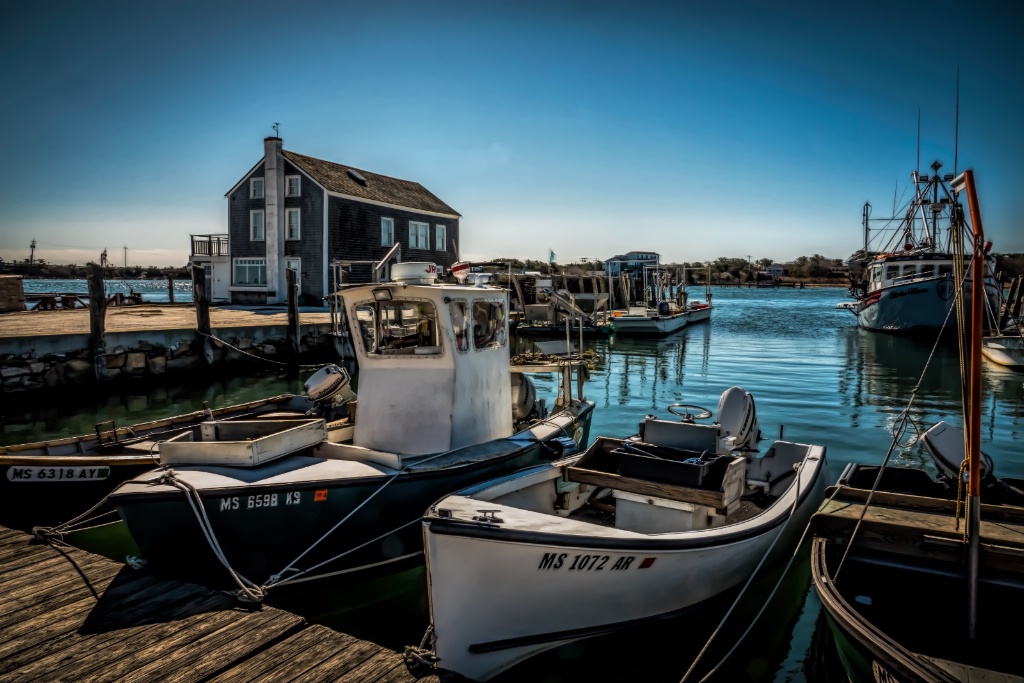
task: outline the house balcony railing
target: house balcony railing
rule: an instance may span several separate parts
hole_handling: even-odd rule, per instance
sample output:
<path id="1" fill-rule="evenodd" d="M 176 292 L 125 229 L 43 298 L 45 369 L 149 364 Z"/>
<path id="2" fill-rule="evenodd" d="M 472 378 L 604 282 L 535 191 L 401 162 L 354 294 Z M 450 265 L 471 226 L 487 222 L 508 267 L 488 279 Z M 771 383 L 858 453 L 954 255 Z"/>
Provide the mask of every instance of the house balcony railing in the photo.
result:
<path id="1" fill-rule="evenodd" d="M 229 255 L 229 236 L 226 234 L 211 234 L 209 235 L 191 235 L 191 256 L 225 256 Z"/>

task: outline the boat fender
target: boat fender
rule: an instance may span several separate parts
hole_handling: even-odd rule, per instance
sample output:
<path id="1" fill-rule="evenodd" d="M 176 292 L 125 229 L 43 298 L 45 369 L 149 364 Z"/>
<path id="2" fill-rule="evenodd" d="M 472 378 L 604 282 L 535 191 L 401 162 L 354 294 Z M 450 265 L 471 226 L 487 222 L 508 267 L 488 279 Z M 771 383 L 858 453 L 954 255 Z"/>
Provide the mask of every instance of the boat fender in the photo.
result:
<path id="1" fill-rule="evenodd" d="M 577 442 L 571 437 L 563 436 L 553 438 L 543 444 L 551 453 L 555 459 L 563 458 L 574 454 L 578 451 Z"/>

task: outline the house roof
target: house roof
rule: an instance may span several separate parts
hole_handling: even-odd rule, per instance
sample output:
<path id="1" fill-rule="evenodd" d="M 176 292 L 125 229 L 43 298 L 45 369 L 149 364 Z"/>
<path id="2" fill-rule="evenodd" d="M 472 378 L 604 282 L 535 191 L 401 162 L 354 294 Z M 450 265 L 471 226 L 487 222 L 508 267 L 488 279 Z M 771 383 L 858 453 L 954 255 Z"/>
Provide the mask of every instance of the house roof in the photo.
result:
<path id="1" fill-rule="evenodd" d="M 657 252 L 637 251 L 631 251 L 626 254 L 622 254 L 616 255 L 606 260 L 605 262 L 616 261 L 636 261 L 638 255 L 645 255 L 652 254 L 656 257 L 661 257 Z"/>
<path id="2" fill-rule="evenodd" d="M 403 180 L 311 157 L 282 149 L 282 155 L 329 191 L 372 201 L 395 205 L 407 208 L 461 217 L 459 213 L 417 182 Z M 350 168 L 366 181 L 361 182 L 349 172 Z"/>

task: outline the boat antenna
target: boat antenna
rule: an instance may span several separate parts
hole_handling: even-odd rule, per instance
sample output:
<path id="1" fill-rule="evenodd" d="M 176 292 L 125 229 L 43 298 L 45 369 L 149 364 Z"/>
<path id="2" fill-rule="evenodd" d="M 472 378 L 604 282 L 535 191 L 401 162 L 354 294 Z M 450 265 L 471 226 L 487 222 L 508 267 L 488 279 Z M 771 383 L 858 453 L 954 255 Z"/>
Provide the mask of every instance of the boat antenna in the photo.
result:
<path id="1" fill-rule="evenodd" d="M 957 68 L 956 91 L 955 140 L 954 161 L 953 176 L 957 177 L 958 151 L 958 132 L 959 110 L 959 65 Z"/>
<path id="2" fill-rule="evenodd" d="M 918 176 L 919 175 L 920 167 L 920 151 L 921 129 L 921 117 L 920 108 L 919 106 L 918 115 L 917 138 L 917 160 L 916 167 Z"/>

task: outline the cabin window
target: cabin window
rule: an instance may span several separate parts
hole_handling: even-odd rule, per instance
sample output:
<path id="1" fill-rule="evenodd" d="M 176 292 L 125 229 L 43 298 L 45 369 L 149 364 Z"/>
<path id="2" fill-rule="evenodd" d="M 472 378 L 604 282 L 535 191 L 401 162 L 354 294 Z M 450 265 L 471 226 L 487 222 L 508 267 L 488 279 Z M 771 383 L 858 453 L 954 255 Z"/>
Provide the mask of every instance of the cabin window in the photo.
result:
<path id="1" fill-rule="evenodd" d="M 286 240 L 300 240 L 300 222 L 301 210 L 297 208 L 286 209 Z"/>
<path id="2" fill-rule="evenodd" d="M 446 248 L 446 226 L 438 223 L 435 227 L 435 250 L 443 252 Z"/>
<path id="3" fill-rule="evenodd" d="M 409 223 L 409 240 L 410 248 L 415 249 L 428 249 L 428 241 L 429 225 L 426 223 L 411 221 Z"/>
<path id="4" fill-rule="evenodd" d="M 468 333 L 469 325 L 469 319 L 466 301 L 462 301 L 450 303 L 450 314 L 455 341 L 456 350 L 463 353 L 468 351 L 470 346 Z"/>
<path id="5" fill-rule="evenodd" d="M 890 265 L 886 267 L 885 280 L 893 280 L 899 276 L 900 266 L 898 265 Z"/>
<path id="6" fill-rule="evenodd" d="M 264 199 L 264 178 L 260 177 L 258 178 L 250 178 L 250 199 Z"/>
<path id="7" fill-rule="evenodd" d="M 881 266 L 877 266 L 872 268 L 870 274 L 871 282 L 879 282 L 881 274 Z"/>
<path id="8" fill-rule="evenodd" d="M 266 273 L 266 258 L 234 258 L 233 279 L 233 284 L 245 286 L 258 286 L 267 284 Z"/>
<path id="9" fill-rule="evenodd" d="M 931 263 L 921 264 L 920 275 L 923 277 L 930 277 L 934 275 L 935 264 Z"/>
<path id="10" fill-rule="evenodd" d="M 250 241 L 264 241 L 265 237 L 264 222 L 264 210 L 254 210 L 250 212 Z"/>
<path id="11" fill-rule="evenodd" d="M 939 265 L 938 272 L 939 276 L 944 276 L 949 277 L 952 273 L 953 269 L 951 265 Z"/>
<path id="12" fill-rule="evenodd" d="M 297 175 L 286 176 L 286 196 L 293 197 L 300 196 L 300 187 L 301 189 L 300 180 L 301 176 Z"/>
<path id="13" fill-rule="evenodd" d="M 394 243 L 394 222 L 393 218 L 387 217 L 381 217 L 381 246 L 392 246 Z"/>
<path id="14" fill-rule="evenodd" d="M 916 265 L 914 264 L 903 265 L 902 276 L 913 276 L 916 272 Z"/>
<path id="15" fill-rule="evenodd" d="M 473 329 L 474 347 L 478 350 L 504 346 L 506 334 L 506 320 L 504 304 L 498 302 L 476 301 L 473 305 Z"/>
<path id="16" fill-rule="evenodd" d="M 356 306 L 356 318 L 364 348 L 368 354 L 391 355 L 436 355 L 441 353 L 441 347 L 435 306 L 429 301 L 388 300 Z"/>

